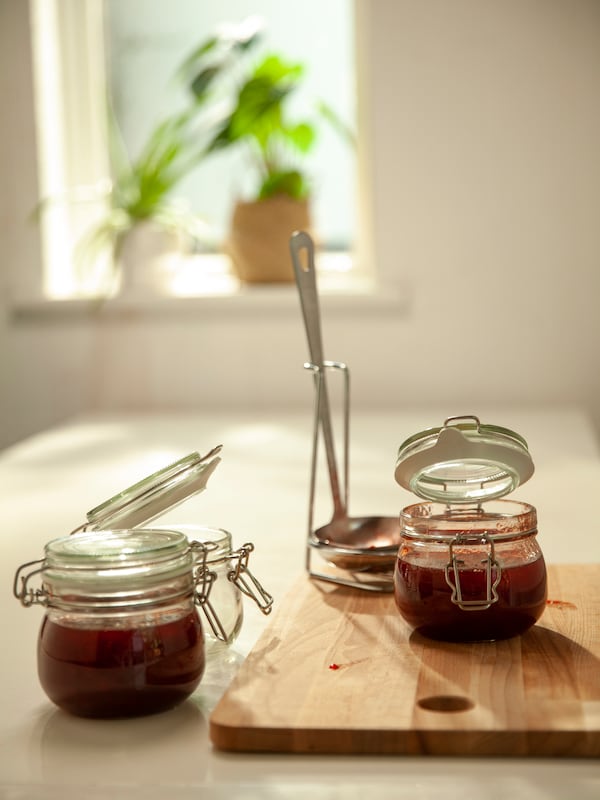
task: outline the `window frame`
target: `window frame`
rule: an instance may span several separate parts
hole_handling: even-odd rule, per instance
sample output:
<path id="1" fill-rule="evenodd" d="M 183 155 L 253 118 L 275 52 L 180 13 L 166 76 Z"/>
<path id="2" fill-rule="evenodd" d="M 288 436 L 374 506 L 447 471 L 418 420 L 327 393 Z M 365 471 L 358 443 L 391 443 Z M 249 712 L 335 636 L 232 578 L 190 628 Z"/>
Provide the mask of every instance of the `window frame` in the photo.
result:
<path id="1" fill-rule="evenodd" d="M 103 43 L 88 47 L 89 36 L 103 11 L 103 0 L 30 0 L 28 17 L 31 25 L 31 52 L 21 52 L 22 63 L 33 58 L 36 44 L 35 5 L 40 4 L 54 7 L 54 22 L 60 26 L 63 45 L 56 51 L 59 73 L 77 77 L 63 83 L 61 97 L 53 99 L 63 119 L 72 122 L 71 112 L 74 106 L 77 114 L 77 130 L 85 130 L 87 135 L 80 138 L 78 158 L 69 165 L 69 184 L 90 182 L 89 162 L 99 165 L 95 178 L 100 181 L 108 171 L 106 137 L 106 131 L 101 122 L 95 94 L 89 90 L 90 82 L 100 84 L 106 81 Z M 367 2 L 355 0 L 357 69 L 359 129 L 357 158 L 360 205 L 358 212 L 360 230 L 352 257 L 357 267 L 352 269 L 351 280 L 332 280 L 323 293 L 335 299 L 325 301 L 341 308 L 346 303 L 352 308 L 360 306 L 362 298 L 371 307 L 397 309 L 406 299 L 406 285 L 396 279 L 390 281 L 374 268 L 373 214 L 369 188 L 372 184 L 368 154 L 371 135 L 368 102 L 368 61 L 360 31 L 367 22 Z M 43 237 L 38 235 L 38 256 L 29 261 L 27 269 L 13 270 L 12 293 L 16 308 L 25 317 L 51 307 L 53 314 L 87 313 L 90 308 L 97 308 L 98 297 L 48 297 L 45 291 Z M 263 309 L 281 304 L 287 287 L 240 287 L 233 292 L 195 295 L 191 297 L 170 297 L 120 301 L 118 296 L 110 299 L 116 313 L 133 306 L 156 314 L 161 308 L 168 314 L 184 301 L 188 307 L 199 304 L 225 310 L 228 306 L 237 310 L 244 307 Z M 35 125 L 35 100 L 34 73 L 30 62 L 28 70 L 18 70 L 29 109 L 29 125 Z M 39 193 L 30 205 L 33 209 L 44 188 L 44 180 L 39 180 Z M 75 68 L 82 56 L 86 56 L 87 70 Z M 36 136 L 39 161 L 44 143 Z M 73 35 L 75 30 L 84 30 L 88 36 Z M 88 145 L 87 153 L 81 143 Z M 60 15 L 56 9 L 60 2 Z"/>

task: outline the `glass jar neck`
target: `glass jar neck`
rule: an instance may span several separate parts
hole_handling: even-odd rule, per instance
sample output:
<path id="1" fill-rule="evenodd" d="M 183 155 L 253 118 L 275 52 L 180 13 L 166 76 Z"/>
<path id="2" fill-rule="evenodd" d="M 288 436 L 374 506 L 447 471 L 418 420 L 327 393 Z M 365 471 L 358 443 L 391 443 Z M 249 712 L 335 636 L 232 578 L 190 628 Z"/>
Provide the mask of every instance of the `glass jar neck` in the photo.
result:
<path id="1" fill-rule="evenodd" d="M 127 605 L 107 605 L 61 602 L 46 606 L 45 617 L 59 624 L 90 629 L 115 629 L 136 628 L 154 625 L 159 622 L 174 621 L 195 612 L 195 603 L 192 595 L 172 598 L 154 598 L 154 602 L 149 602 Z"/>
<path id="2" fill-rule="evenodd" d="M 42 585 L 48 607 L 57 609 L 74 611 L 83 610 L 102 612 L 127 612 L 143 609 L 150 610 L 194 597 L 194 582 L 192 570 L 188 568 L 185 573 L 159 581 L 149 582 L 139 578 L 127 584 L 121 579 L 111 585 L 105 581 L 100 580 L 96 583 L 90 580 L 80 583 L 71 579 L 66 581 L 63 576 L 57 578 L 48 573 L 43 576 Z"/>
<path id="3" fill-rule="evenodd" d="M 484 505 L 464 506 L 449 506 L 441 503 L 429 502 L 417 503 L 404 508 L 400 514 L 401 535 L 414 540 L 448 542 L 459 537 L 468 545 L 470 539 L 476 541 L 484 533 L 489 540 L 499 542 L 533 536 L 537 533 L 537 515 L 534 507 L 522 502 L 501 499 L 489 502 Z"/>
<path id="4" fill-rule="evenodd" d="M 158 530 L 170 530 L 175 529 L 186 537 L 188 541 L 193 541 L 201 543 L 206 549 L 206 563 L 211 566 L 223 563 L 228 563 L 233 553 L 232 534 L 223 528 L 214 528 L 193 524 L 173 524 L 171 528 L 168 524 L 166 525 L 155 525 L 154 528 Z"/>
<path id="5" fill-rule="evenodd" d="M 59 608 L 89 608 L 122 609 L 137 607 L 152 607 L 193 596 L 198 604 L 206 603 L 214 575 L 207 567 L 205 546 L 198 542 L 189 542 L 182 533 L 168 530 L 137 529 L 133 531 L 100 531 L 81 533 L 52 541 L 45 546 L 45 558 L 22 565 L 16 572 L 13 588 L 14 595 L 26 606 L 37 604 Z M 30 584 L 33 578 L 41 580 L 41 588 L 35 588 Z"/>

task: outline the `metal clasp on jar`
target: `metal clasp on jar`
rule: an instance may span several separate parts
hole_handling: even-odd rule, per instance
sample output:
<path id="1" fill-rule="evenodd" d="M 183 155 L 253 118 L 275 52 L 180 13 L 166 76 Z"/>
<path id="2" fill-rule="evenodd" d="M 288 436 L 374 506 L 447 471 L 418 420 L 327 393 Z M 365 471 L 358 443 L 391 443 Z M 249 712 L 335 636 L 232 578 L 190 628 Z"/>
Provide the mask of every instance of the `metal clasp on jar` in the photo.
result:
<path id="1" fill-rule="evenodd" d="M 232 563 L 235 562 L 234 566 L 228 571 L 227 576 L 230 581 L 244 594 L 254 600 L 263 614 L 267 615 L 271 613 L 273 604 L 273 597 L 266 591 L 258 580 L 248 568 L 248 562 L 250 554 L 254 549 L 253 543 L 246 543 L 232 553 L 231 558 Z"/>
<path id="2" fill-rule="evenodd" d="M 33 561 L 27 562 L 18 567 L 16 571 L 13 583 L 13 594 L 20 601 L 23 606 L 29 607 L 35 604 L 39 604 L 44 606 L 48 606 L 48 594 L 46 590 L 42 588 L 29 588 L 28 583 L 33 576 L 41 574 L 43 570 L 44 559 L 38 559 Z M 25 574 L 23 574 L 26 569 L 30 570 Z"/>
<path id="3" fill-rule="evenodd" d="M 227 635 L 222 623 L 209 598 L 212 587 L 217 577 L 216 573 L 207 567 L 207 557 L 211 546 L 197 541 L 192 541 L 189 546 L 195 555 L 193 572 L 194 592 L 194 601 L 202 610 L 216 638 L 223 642 L 227 642 Z"/>
<path id="4" fill-rule="evenodd" d="M 450 560 L 445 568 L 445 580 L 452 589 L 451 602 L 457 605 L 464 610 L 485 610 L 498 601 L 499 597 L 496 590 L 501 578 L 501 568 L 495 557 L 495 551 L 493 541 L 487 532 L 483 532 L 475 538 L 471 535 L 466 536 L 459 534 L 450 542 L 449 547 Z M 464 599 L 464 589 L 461 583 L 461 572 L 473 573 L 473 567 L 464 568 L 466 562 L 455 555 L 454 549 L 458 545 L 465 546 L 484 546 L 488 549 L 485 556 L 479 563 L 484 566 L 485 576 L 485 597 L 477 599 Z"/>

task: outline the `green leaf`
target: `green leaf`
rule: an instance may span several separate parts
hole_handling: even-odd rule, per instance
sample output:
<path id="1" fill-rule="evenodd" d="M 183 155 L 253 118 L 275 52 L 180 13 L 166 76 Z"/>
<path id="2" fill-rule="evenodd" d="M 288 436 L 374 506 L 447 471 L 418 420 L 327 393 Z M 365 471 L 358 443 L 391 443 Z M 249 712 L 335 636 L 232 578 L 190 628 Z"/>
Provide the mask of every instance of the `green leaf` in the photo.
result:
<path id="1" fill-rule="evenodd" d="M 231 120 L 229 117 L 217 132 L 209 143 L 206 149 L 207 154 L 213 153 L 226 148 L 227 147 L 232 144 L 233 140 L 231 132 Z"/>
<path id="2" fill-rule="evenodd" d="M 255 68 L 254 73 L 254 77 L 268 79 L 272 84 L 284 82 L 297 84 L 302 76 L 304 71 L 304 65 L 287 63 L 277 55 L 273 54 L 268 54 Z"/>
<path id="3" fill-rule="evenodd" d="M 151 133 L 140 155 L 132 165 L 115 177 L 112 200 L 113 207 L 125 209 L 132 219 L 144 219 L 153 216 L 163 205 L 166 197 L 178 182 L 201 157 L 202 149 L 195 145 L 191 132 L 192 113 L 186 112 L 163 120 Z"/>
<path id="4" fill-rule="evenodd" d="M 190 87 L 197 101 L 204 98 L 211 86 L 222 71 L 223 65 L 222 64 L 204 68 L 192 81 Z"/>
<path id="5" fill-rule="evenodd" d="M 211 53 L 223 42 L 219 36 L 211 36 L 202 43 L 189 54 L 183 61 L 178 70 L 178 75 L 183 76 L 187 75 L 192 71 L 197 68 L 197 62 L 202 61 L 206 54 Z"/>
<path id="6" fill-rule="evenodd" d="M 187 56 L 177 70 L 176 77 L 181 81 L 188 83 L 197 100 L 205 98 L 208 90 L 220 76 L 224 75 L 260 41 L 262 34 L 261 30 L 243 23 L 234 29 L 209 38 Z"/>
<path id="7" fill-rule="evenodd" d="M 256 77 L 251 79 L 241 88 L 238 98 L 237 106 L 232 114 L 230 122 L 230 142 L 248 136 L 253 136 L 260 141 L 264 140 L 265 129 L 276 128 L 280 126 L 281 114 L 281 103 L 290 91 L 287 86 L 273 83 L 268 77 Z"/>
<path id="8" fill-rule="evenodd" d="M 317 110 L 321 115 L 331 126 L 335 132 L 351 146 L 356 146 L 356 138 L 354 133 L 342 120 L 332 107 L 323 101 L 319 101 L 317 105 Z"/>
<path id="9" fill-rule="evenodd" d="M 286 140 L 296 148 L 300 153 L 306 153 L 310 151 L 316 139 L 316 134 L 314 128 L 308 123 L 300 123 L 292 127 L 288 127 L 283 130 Z"/>
<path id="10" fill-rule="evenodd" d="M 131 161 L 124 141 L 110 97 L 107 103 L 107 125 L 109 157 L 113 175 L 117 182 L 125 181 L 131 176 L 132 170 Z"/>
<path id="11" fill-rule="evenodd" d="M 266 199 L 278 195 L 286 195 L 294 199 L 303 199 L 308 195 L 309 191 L 308 185 L 299 171 L 294 170 L 271 173 L 262 183 L 259 193 L 259 199 Z"/>
<path id="12" fill-rule="evenodd" d="M 250 37 L 244 40 L 239 40 L 234 44 L 234 48 L 243 52 L 249 51 L 251 49 L 262 39 L 262 33 L 258 32 Z"/>

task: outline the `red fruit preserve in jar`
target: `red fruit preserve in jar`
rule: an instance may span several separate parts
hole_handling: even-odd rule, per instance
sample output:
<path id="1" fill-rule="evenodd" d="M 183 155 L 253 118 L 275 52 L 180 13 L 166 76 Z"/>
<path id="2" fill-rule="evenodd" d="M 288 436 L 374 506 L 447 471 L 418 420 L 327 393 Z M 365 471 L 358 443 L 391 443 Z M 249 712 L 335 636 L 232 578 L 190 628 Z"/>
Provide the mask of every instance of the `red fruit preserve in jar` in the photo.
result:
<path id="1" fill-rule="evenodd" d="M 396 480 L 428 501 L 404 507 L 400 515 L 401 542 L 394 572 L 394 598 L 400 614 L 415 629 L 424 635 L 438 640 L 467 642 L 503 639 L 522 634 L 539 619 L 546 605 L 546 567 L 537 539 L 537 516 L 535 508 L 528 504 L 499 498 L 529 478 L 534 469 L 525 441 L 511 430 L 482 424 L 474 416 L 447 419 L 442 428 L 430 429 L 412 437 L 401 446 L 396 471 Z"/>
<path id="2" fill-rule="evenodd" d="M 50 699 L 58 706 L 75 715 L 89 717 L 125 717 L 151 714 L 173 707 L 187 698 L 199 684 L 205 668 L 204 636 L 196 605 L 206 603 L 212 578 L 206 567 L 206 549 L 203 544 L 189 541 L 180 531 L 137 529 L 133 530 L 84 532 L 49 542 L 39 569 L 25 564 L 17 574 L 15 589 L 22 569 L 31 569 L 17 595 L 25 605 L 40 603 L 47 606 L 38 641 L 38 672 L 41 685 Z M 28 579 L 41 572 L 42 589 L 28 589 Z"/>
<path id="3" fill-rule="evenodd" d="M 38 642 L 38 676 L 44 691 L 55 704 L 67 711 L 80 716 L 97 717 L 119 717 L 143 715 L 171 708 L 186 699 L 197 687 L 203 674 L 205 664 L 203 631 L 196 609 L 192 608 L 175 620 L 160 623 L 143 618 L 129 618 L 124 629 L 105 627 L 112 623 L 106 619 L 100 628 L 78 627 L 55 622 L 48 614 L 43 621 Z M 165 615 L 158 614 L 157 621 Z"/>
<path id="4" fill-rule="evenodd" d="M 535 509 L 528 505 L 507 500 L 497 500 L 478 508 L 451 509 L 440 504 L 422 503 L 405 508 L 400 515 L 402 539 L 394 575 L 394 596 L 399 612 L 410 625 L 428 637 L 450 641 L 478 641 L 502 639 L 522 634 L 540 618 L 546 604 L 546 569 L 544 559 L 536 540 Z"/>

